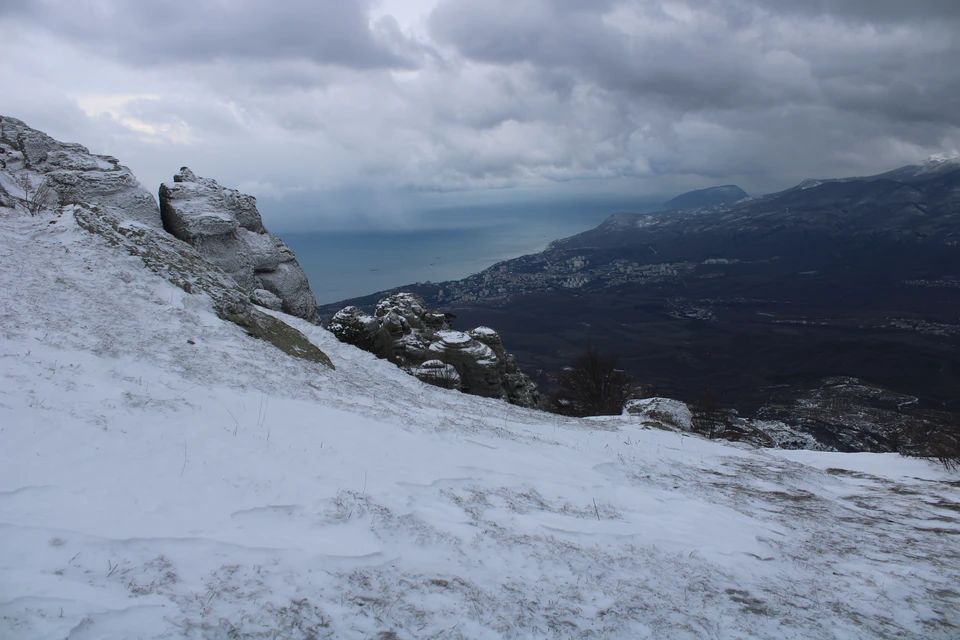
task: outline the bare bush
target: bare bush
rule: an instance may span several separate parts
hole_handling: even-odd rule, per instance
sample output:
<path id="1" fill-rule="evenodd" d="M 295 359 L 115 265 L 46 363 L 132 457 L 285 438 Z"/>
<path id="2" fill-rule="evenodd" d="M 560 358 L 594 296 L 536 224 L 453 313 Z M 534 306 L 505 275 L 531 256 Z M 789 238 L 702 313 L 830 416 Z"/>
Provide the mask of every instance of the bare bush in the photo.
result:
<path id="1" fill-rule="evenodd" d="M 441 369 L 436 369 L 430 376 L 417 376 L 423 381 L 435 386 L 446 389 L 457 390 L 461 389 L 461 379 L 458 373 L 452 366 L 448 366 Z"/>
<path id="2" fill-rule="evenodd" d="M 730 424 L 729 412 L 721 408 L 716 392 L 711 389 L 705 389 L 691 406 L 691 431 L 712 438 L 722 437 L 729 430 Z"/>
<path id="3" fill-rule="evenodd" d="M 947 470 L 960 470 L 960 414 L 940 414 L 930 419 L 915 419 L 908 422 L 902 427 L 900 437 L 900 452 L 904 455 L 927 458 L 939 461 Z"/>
<path id="4" fill-rule="evenodd" d="M 558 391 L 553 396 L 551 405 L 554 412 L 570 416 L 619 415 L 622 411 L 623 405 L 632 395 L 632 379 L 627 373 L 617 368 L 618 359 L 613 353 L 602 356 L 593 347 L 588 347 L 586 351 L 577 359 L 570 370 L 560 378 Z"/>
<path id="5" fill-rule="evenodd" d="M 44 178 L 37 187 L 33 187 L 29 177 L 24 175 L 19 181 L 20 185 L 24 192 L 23 205 L 26 210 L 31 216 L 35 216 L 43 210 L 47 205 L 48 200 L 53 192 L 52 186 L 48 178 Z"/>

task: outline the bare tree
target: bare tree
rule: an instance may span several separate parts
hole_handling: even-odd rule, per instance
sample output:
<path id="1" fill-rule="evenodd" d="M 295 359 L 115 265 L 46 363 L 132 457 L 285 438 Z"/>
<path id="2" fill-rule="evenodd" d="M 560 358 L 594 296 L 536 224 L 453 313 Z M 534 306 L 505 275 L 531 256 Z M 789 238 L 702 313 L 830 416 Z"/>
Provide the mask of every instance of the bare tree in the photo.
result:
<path id="1" fill-rule="evenodd" d="M 33 217 L 42 211 L 47 204 L 48 199 L 53 191 L 51 184 L 48 178 L 44 178 L 36 188 L 33 187 L 29 177 L 24 174 L 19 181 L 20 185 L 24 192 L 23 204 L 26 210 Z"/>

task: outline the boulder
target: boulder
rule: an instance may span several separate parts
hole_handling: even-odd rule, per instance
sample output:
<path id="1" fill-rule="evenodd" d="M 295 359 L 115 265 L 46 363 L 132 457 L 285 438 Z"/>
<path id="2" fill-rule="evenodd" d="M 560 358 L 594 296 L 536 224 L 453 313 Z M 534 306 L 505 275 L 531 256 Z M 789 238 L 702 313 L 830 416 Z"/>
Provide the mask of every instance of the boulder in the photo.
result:
<path id="1" fill-rule="evenodd" d="M 264 289 L 255 289 L 250 296 L 251 301 L 256 305 L 278 311 L 282 309 L 282 300 L 274 294 Z"/>
<path id="2" fill-rule="evenodd" d="M 624 404 L 623 415 L 637 417 L 642 420 L 654 423 L 665 428 L 673 428 L 684 431 L 690 431 L 692 424 L 692 414 L 688 405 L 680 401 L 668 398 L 652 397 L 654 398 L 634 399 L 629 400 Z"/>
<path id="3" fill-rule="evenodd" d="M 354 306 L 349 306 L 335 313 L 327 328 L 341 341 L 353 345 L 382 357 L 386 357 L 386 354 L 378 352 L 378 338 L 381 333 L 381 325 L 375 317 L 366 313 Z"/>
<path id="4" fill-rule="evenodd" d="M 379 301 L 372 316 L 353 305 L 336 312 L 327 327 L 339 339 L 390 360 L 425 382 L 448 388 L 456 388 L 473 395 L 504 399 L 513 404 L 529 407 L 537 407 L 540 397 L 536 384 L 518 369 L 515 357 L 507 353 L 497 332 L 487 327 L 478 327 L 468 332 L 454 331 L 450 325 L 452 316 L 427 309 L 421 296 L 410 293 L 397 293 Z"/>
<path id="5" fill-rule="evenodd" d="M 265 229 L 254 197 L 221 186 L 213 179 L 197 177 L 188 167 L 183 167 L 173 178 L 173 182 L 162 183 L 159 193 L 162 224 L 169 233 L 193 246 L 206 259 L 229 274 L 241 287 L 252 295 L 258 290 L 265 290 L 280 299 L 282 311 L 317 323 L 317 305 L 304 272 L 297 262 L 293 251 L 278 238 Z"/>
<path id="6" fill-rule="evenodd" d="M 131 221 L 158 229 L 163 227 L 156 199 L 142 186 L 129 169 L 111 156 L 93 154 L 82 145 L 57 141 L 43 132 L 32 129 L 20 120 L 6 116 L 0 116 L 0 205 L 21 208 L 35 214 L 69 204 L 84 204 L 123 221 Z"/>
<path id="7" fill-rule="evenodd" d="M 456 369 L 453 365 L 447 364 L 439 360 L 430 360 L 421 364 L 420 367 L 414 368 L 412 372 L 417 378 L 426 383 L 450 389 L 461 389 L 461 379 Z"/>

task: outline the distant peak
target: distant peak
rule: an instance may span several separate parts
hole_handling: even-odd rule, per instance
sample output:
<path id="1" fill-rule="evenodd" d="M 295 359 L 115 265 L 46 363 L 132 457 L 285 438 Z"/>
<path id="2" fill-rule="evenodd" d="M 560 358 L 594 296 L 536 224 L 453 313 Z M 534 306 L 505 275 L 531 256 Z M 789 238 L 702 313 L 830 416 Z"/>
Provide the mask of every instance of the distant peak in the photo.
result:
<path id="1" fill-rule="evenodd" d="M 960 164 L 960 153 L 953 151 L 951 152 L 944 152 L 932 155 L 927 158 L 924 164 L 938 164 L 936 165 L 947 163 L 956 164 Z"/>

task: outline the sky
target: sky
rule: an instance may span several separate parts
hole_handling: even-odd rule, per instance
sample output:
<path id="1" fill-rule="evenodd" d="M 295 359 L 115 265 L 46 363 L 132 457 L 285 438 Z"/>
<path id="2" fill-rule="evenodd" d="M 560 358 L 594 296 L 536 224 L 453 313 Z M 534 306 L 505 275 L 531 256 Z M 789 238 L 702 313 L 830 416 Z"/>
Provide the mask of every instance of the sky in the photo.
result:
<path id="1" fill-rule="evenodd" d="M 152 192 L 181 166 L 257 196 L 267 219 L 285 230 L 411 226 L 422 211 L 478 204 L 625 201 L 671 196 L 690 189 L 733 183 L 754 195 L 784 189 L 809 177 L 868 175 L 960 149 L 960 6 L 956 0 L 551 0 L 0 0 L 0 114 L 14 116 L 60 139 L 80 142 L 95 152 L 118 156 Z"/>

